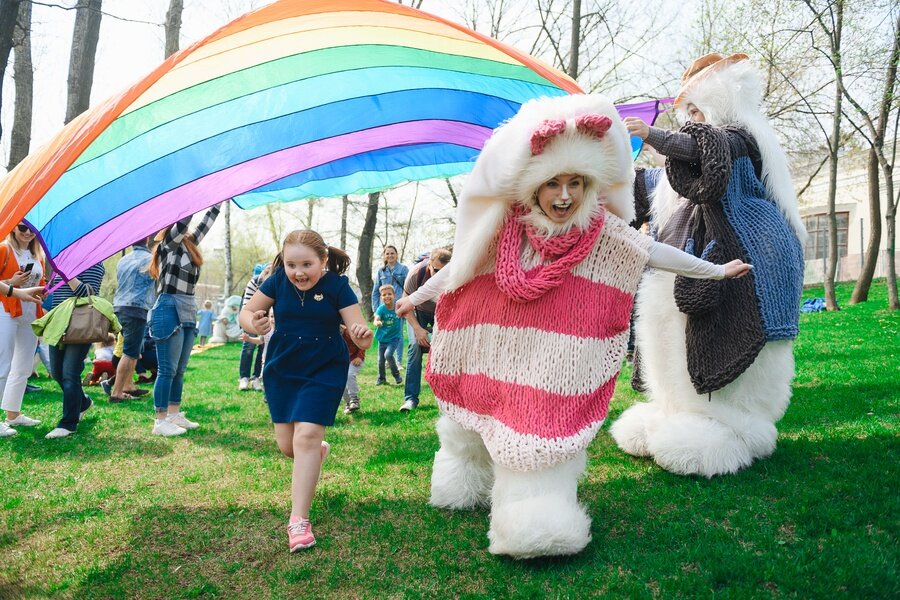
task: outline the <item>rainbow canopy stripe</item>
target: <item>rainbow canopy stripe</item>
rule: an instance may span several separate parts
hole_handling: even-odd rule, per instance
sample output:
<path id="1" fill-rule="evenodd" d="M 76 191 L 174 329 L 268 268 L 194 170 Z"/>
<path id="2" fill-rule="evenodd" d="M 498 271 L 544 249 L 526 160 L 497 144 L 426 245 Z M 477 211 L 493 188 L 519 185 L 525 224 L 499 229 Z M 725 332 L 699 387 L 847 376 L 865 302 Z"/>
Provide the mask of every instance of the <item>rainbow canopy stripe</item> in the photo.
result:
<path id="1" fill-rule="evenodd" d="M 577 84 L 566 75 L 517 50 L 451 22 L 402 5 L 382 0 L 282 0 L 238 19 L 169 59 L 131 88 L 71 121 L 48 146 L 28 157 L 0 183 L 0 233 L 6 233 L 23 218 L 35 228 L 57 270 L 67 278 L 178 220 L 231 197 L 244 209 L 266 203 L 382 190 L 404 182 L 466 173 L 492 130 L 531 98 L 581 92 Z"/>

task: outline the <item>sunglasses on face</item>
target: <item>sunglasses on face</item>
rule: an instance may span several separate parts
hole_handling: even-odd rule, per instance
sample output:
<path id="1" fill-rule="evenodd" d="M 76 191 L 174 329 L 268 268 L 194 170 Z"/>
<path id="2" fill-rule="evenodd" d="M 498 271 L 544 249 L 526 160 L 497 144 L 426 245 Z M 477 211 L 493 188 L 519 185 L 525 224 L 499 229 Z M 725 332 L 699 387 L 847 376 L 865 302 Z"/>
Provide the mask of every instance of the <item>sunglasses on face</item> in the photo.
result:
<path id="1" fill-rule="evenodd" d="M 30 230 L 27 225 L 26 225 L 21 224 L 17 225 L 17 230 L 22 233 L 26 233 L 30 232 Z"/>

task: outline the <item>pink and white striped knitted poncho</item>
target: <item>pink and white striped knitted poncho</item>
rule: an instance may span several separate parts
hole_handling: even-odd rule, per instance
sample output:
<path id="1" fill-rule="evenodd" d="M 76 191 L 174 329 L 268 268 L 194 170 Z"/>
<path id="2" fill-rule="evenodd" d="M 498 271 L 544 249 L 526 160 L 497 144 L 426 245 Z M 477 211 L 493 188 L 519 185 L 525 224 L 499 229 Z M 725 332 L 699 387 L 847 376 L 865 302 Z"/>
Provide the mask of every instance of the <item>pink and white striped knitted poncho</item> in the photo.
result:
<path id="1" fill-rule="evenodd" d="M 497 284 L 496 258 L 465 285 L 440 297 L 436 315 L 438 327 L 432 342 L 426 376 L 438 400 L 439 407 L 461 425 L 480 434 L 494 462 L 518 471 L 539 470 L 568 460 L 591 442 L 605 419 L 627 343 L 630 315 L 636 290 L 649 256 L 652 240 L 629 227 L 625 222 L 607 211 L 601 230 L 585 258 L 573 266 L 555 287 L 531 300 L 514 299 Z M 519 262 L 529 276 L 539 265 L 547 263 L 530 243 L 524 243 Z"/>

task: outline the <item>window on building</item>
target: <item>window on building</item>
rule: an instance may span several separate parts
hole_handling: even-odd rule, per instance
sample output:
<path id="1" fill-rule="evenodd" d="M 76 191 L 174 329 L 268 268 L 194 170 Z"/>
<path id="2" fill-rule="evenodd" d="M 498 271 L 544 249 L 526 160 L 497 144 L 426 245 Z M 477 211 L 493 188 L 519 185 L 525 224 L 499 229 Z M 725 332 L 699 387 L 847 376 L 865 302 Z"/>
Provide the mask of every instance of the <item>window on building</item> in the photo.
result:
<path id="1" fill-rule="evenodd" d="M 805 260 L 824 259 L 827 253 L 828 239 L 828 214 L 822 213 L 803 217 L 803 222 L 808 234 L 805 250 Z M 836 212 L 838 256 L 843 257 L 847 255 L 847 244 L 849 221 L 849 212 Z"/>

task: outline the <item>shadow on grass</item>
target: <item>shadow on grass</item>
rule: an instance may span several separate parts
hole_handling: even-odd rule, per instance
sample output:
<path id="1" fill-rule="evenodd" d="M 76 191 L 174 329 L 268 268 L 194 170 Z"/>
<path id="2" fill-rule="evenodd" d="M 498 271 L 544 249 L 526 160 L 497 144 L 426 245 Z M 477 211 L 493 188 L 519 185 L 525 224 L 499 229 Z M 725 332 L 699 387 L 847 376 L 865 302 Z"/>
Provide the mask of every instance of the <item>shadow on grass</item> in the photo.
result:
<path id="1" fill-rule="evenodd" d="M 44 427 L 21 429 L 19 435 L 8 441 L 5 447 L 14 460 L 55 461 L 60 459 L 80 462 L 105 461 L 111 458 L 126 459 L 132 457 L 158 458 L 172 454 L 172 445 L 165 440 L 150 434 L 150 420 L 144 435 L 135 436 L 119 431 L 112 442 L 108 437 L 98 436 L 95 430 L 98 424 L 96 415 L 88 415 L 79 425 L 75 434 L 61 439 L 47 440 L 43 438 L 48 430 Z"/>

